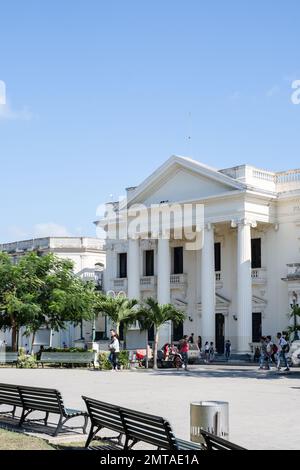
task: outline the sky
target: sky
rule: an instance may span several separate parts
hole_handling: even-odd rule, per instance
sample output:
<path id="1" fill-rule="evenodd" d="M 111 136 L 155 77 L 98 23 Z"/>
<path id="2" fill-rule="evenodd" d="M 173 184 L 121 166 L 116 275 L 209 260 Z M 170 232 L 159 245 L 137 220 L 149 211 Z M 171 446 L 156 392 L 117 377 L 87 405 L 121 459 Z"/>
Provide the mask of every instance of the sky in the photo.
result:
<path id="1" fill-rule="evenodd" d="M 0 104 L 0 243 L 47 235 L 95 236 L 96 208 L 107 201 L 116 200 L 125 193 L 125 187 L 137 185 L 173 154 L 188 156 L 213 167 L 224 168 L 246 163 L 277 171 L 299 167 L 300 106 L 292 103 L 292 82 L 300 78 L 300 2 L 295 0 L 86 0 L 0 0 L 0 80 L 6 84 L 6 105 Z"/>

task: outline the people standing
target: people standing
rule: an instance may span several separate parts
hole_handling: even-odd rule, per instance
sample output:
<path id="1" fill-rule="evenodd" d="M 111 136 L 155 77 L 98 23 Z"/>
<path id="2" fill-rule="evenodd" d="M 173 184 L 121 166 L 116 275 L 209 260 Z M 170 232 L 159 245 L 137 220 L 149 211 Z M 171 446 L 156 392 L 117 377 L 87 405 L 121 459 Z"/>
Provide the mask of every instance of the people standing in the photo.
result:
<path id="1" fill-rule="evenodd" d="M 188 342 L 191 344 L 195 343 L 194 342 L 194 333 L 191 333 L 190 337 L 188 338 Z"/>
<path id="2" fill-rule="evenodd" d="M 260 349 L 260 362 L 259 369 L 262 370 L 265 366 L 266 365 L 268 369 L 269 367 L 267 355 L 267 346 L 266 337 L 264 336 L 263 335 L 260 339 L 261 346 Z"/>
<path id="3" fill-rule="evenodd" d="M 198 336 L 197 343 L 200 353 L 202 349 L 202 340 L 201 336 Z"/>
<path id="4" fill-rule="evenodd" d="M 277 333 L 278 345 L 278 352 L 277 369 L 280 370 L 281 368 L 281 360 L 282 360 L 285 366 L 285 371 L 289 371 L 291 369 L 289 369 L 286 357 L 286 353 L 289 352 L 289 347 L 288 343 L 281 333 L 279 332 Z"/>
<path id="5" fill-rule="evenodd" d="M 225 347 L 225 357 L 227 361 L 229 361 L 231 353 L 231 342 L 228 338 L 228 340 L 226 340 Z"/>
<path id="6" fill-rule="evenodd" d="M 212 342 L 210 342 L 209 349 L 209 362 L 213 362 L 215 354 L 214 347 L 214 343 Z"/>
<path id="7" fill-rule="evenodd" d="M 112 364 L 113 370 L 117 371 L 118 369 L 118 358 L 120 350 L 119 338 L 115 330 L 111 330 L 111 341 L 109 345 L 110 354 L 109 356 L 109 360 Z"/>
<path id="8" fill-rule="evenodd" d="M 267 351 L 268 365 L 271 363 L 273 363 L 275 367 L 277 366 L 277 362 L 275 357 L 275 353 L 276 353 L 278 349 L 276 345 L 272 342 L 272 338 L 269 334 L 266 338 L 267 347 Z"/>
<path id="9" fill-rule="evenodd" d="M 205 342 L 204 351 L 204 360 L 207 364 L 209 361 L 209 348 L 210 350 L 209 342 L 207 341 Z"/>
<path id="10" fill-rule="evenodd" d="M 188 337 L 186 334 L 180 342 L 180 349 L 179 351 L 182 357 L 184 367 L 187 372 L 188 368 L 188 358 L 189 344 Z"/>

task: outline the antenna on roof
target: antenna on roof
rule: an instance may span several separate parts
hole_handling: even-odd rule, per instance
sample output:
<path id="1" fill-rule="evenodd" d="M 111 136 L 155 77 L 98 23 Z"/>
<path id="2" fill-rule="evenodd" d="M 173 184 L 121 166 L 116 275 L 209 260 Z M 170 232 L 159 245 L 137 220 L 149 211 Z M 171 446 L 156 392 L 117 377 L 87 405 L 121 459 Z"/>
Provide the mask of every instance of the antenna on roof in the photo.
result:
<path id="1" fill-rule="evenodd" d="M 187 143 L 187 154 L 190 156 L 192 156 L 192 114 L 189 110 L 188 114 L 187 127 L 187 135 L 186 139 Z"/>

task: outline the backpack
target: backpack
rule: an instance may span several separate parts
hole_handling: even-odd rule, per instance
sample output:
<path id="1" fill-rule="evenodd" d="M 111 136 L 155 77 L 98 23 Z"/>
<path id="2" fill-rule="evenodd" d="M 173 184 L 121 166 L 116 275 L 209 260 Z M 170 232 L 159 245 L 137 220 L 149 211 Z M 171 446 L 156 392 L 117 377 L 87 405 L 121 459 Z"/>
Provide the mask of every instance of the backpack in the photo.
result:
<path id="1" fill-rule="evenodd" d="M 282 346 L 282 350 L 284 353 L 288 353 L 290 351 L 290 347 L 288 343 Z"/>

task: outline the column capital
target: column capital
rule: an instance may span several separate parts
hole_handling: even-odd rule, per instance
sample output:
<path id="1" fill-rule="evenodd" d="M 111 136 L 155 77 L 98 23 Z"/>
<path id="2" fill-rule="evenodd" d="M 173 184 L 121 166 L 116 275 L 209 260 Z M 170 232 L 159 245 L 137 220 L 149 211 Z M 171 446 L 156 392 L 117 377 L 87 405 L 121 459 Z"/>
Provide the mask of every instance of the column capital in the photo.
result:
<path id="1" fill-rule="evenodd" d="M 127 240 L 130 241 L 139 241 L 141 239 L 140 234 L 136 233 L 128 233 L 128 237 Z"/>
<path id="2" fill-rule="evenodd" d="M 252 228 L 256 228 L 257 226 L 257 222 L 253 220 L 245 218 L 243 218 L 241 219 L 232 220 L 231 223 L 231 228 L 237 228 L 242 227 L 249 226 Z"/>
<path id="3" fill-rule="evenodd" d="M 155 232 L 151 232 L 151 237 L 149 237 L 153 240 L 170 240 L 170 230 L 168 229 L 164 229 L 166 230 L 162 230 Z"/>

